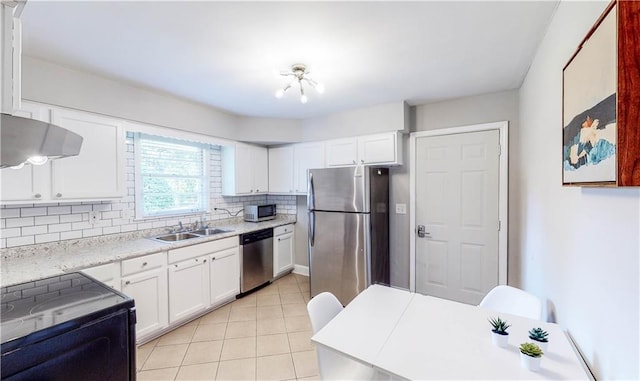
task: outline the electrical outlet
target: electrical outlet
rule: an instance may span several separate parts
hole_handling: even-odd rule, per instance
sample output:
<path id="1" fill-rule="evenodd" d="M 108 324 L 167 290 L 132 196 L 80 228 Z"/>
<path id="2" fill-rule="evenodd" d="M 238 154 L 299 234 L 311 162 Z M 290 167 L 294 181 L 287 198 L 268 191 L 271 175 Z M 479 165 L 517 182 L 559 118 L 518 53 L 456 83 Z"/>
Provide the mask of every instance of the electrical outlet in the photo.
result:
<path id="1" fill-rule="evenodd" d="M 94 224 L 99 221 L 99 212 L 97 211 L 90 211 L 89 214 L 89 222 L 90 224 Z"/>
<path id="2" fill-rule="evenodd" d="M 396 204 L 396 214 L 406 214 L 406 204 Z"/>

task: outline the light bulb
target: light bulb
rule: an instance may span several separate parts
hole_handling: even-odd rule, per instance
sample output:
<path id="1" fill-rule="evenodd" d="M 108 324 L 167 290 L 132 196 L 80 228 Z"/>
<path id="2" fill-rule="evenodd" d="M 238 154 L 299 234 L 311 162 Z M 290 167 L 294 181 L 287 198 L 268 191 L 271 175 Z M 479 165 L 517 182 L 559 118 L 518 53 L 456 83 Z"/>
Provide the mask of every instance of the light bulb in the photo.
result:
<path id="1" fill-rule="evenodd" d="M 33 165 L 41 165 L 45 164 L 48 160 L 48 157 L 44 156 L 32 156 L 27 159 L 28 162 Z"/>
<path id="2" fill-rule="evenodd" d="M 325 90 L 325 88 L 324 84 L 320 83 L 317 83 L 315 87 L 317 91 L 319 94 L 323 94 Z"/>
<path id="3" fill-rule="evenodd" d="M 20 164 L 19 165 L 10 167 L 11 169 L 18 170 L 23 168 L 25 164 L 24 162 Z"/>
<path id="4" fill-rule="evenodd" d="M 302 96 L 301 94 L 300 101 L 302 104 L 306 104 L 308 101 L 308 100 L 307 96 L 303 94 Z"/>
<path id="5" fill-rule="evenodd" d="M 279 99 L 283 97 L 284 93 L 284 90 L 282 89 L 278 89 L 275 93 L 275 97 Z"/>

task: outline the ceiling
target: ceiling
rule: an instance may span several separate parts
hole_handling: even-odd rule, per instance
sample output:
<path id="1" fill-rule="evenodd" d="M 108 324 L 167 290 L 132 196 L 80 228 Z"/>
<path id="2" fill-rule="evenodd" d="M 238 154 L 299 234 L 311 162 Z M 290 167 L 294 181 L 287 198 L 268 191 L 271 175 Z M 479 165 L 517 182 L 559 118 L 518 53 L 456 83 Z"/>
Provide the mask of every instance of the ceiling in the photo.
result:
<path id="1" fill-rule="evenodd" d="M 346 110 L 405 100 L 412 105 L 465 96 L 514 89 L 520 86 L 557 5 L 557 1 L 439 2 L 174 2 L 64 2 L 31 0 L 22 13 L 24 54 L 206 104 L 236 114 L 259 117 L 310 118 Z M 288 82 L 276 72 L 289 69 L 294 62 L 308 64 L 314 79 L 325 84 L 326 92 L 321 95 L 309 90 L 309 103 L 301 104 L 293 91 L 281 99 L 274 98 L 274 91 Z"/>

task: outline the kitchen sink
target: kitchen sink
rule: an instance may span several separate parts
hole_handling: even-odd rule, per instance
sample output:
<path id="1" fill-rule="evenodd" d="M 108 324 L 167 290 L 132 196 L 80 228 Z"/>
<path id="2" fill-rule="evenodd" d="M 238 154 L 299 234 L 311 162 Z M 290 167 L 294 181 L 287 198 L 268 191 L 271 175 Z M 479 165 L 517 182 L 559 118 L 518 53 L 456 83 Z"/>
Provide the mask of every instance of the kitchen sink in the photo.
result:
<path id="1" fill-rule="evenodd" d="M 192 231 L 191 233 L 203 236 L 208 236 L 218 234 L 231 232 L 233 230 L 228 230 L 217 228 L 206 228 L 208 229 L 203 229 Z"/>
<path id="2" fill-rule="evenodd" d="M 198 238 L 202 236 L 191 233 L 170 233 L 172 234 L 167 234 L 155 237 L 153 237 L 153 239 L 166 242 L 173 242 L 185 240 L 194 238 Z"/>

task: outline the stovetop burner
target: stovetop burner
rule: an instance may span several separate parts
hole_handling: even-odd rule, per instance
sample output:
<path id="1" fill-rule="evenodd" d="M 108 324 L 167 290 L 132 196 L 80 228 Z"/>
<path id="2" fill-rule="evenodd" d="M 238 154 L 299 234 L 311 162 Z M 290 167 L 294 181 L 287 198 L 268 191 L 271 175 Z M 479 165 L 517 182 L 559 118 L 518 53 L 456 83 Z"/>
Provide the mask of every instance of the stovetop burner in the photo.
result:
<path id="1" fill-rule="evenodd" d="M 117 304 L 126 299 L 104 285 L 91 279 L 80 273 L 72 273 L 59 276 L 2 288 L 0 295 L 0 334 L 3 344 L 11 340 L 28 335 L 32 333 Z"/>

